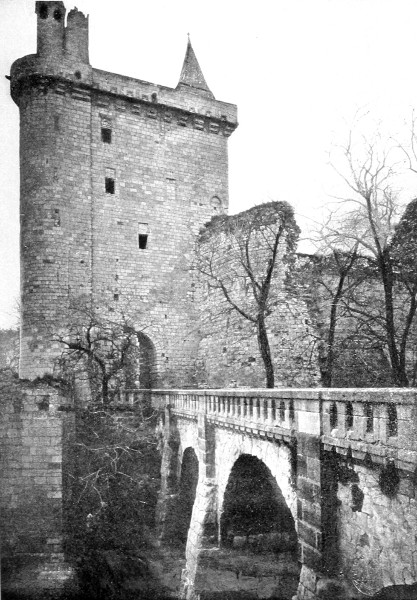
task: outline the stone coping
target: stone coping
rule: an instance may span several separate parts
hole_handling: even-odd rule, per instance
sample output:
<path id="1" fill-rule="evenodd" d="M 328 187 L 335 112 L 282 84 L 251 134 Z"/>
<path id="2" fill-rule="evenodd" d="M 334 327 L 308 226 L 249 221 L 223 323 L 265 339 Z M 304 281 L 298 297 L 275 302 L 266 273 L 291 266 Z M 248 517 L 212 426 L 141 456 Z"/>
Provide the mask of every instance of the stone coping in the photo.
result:
<path id="1" fill-rule="evenodd" d="M 206 92 L 194 88 L 182 87 L 173 88 L 93 68 L 89 65 L 68 57 L 50 58 L 31 54 L 18 59 L 12 64 L 10 74 L 12 86 L 11 90 L 14 101 L 18 103 L 18 93 L 19 82 L 34 76 L 50 78 L 69 83 L 86 90 L 92 90 L 106 94 L 122 97 L 131 102 L 146 103 L 171 109 L 184 111 L 189 114 L 201 115 L 209 119 L 224 120 L 227 125 L 233 129 L 237 127 L 237 109 L 236 105 L 207 96 Z M 156 94 L 156 101 L 152 101 L 152 94 Z"/>
<path id="2" fill-rule="evenodd" d="M 218 389 L 166 389 L 134 390 L 140 393 L 148 393 L 156 395 L 168 395 L 172 394 L 185 395 L 193 395 L 203 397 L 217 396 L 228 397 L 261 397 L 266 398 L 314 400 L 348 402 L 368 402 L 408 404 L 417 400 L 417 388 L 276 388 L 272 389 L 260 388 L 250 389 L 246 388 Z"/>

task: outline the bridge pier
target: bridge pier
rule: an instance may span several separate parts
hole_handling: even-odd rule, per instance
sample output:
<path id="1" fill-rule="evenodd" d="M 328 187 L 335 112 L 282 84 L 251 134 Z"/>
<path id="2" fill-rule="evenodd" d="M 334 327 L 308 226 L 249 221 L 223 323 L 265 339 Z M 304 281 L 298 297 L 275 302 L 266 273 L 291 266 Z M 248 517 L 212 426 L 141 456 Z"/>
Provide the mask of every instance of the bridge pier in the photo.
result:
<path id="1" fill-rule="evenodd" d="M 160 432 L 162 436 L 161 484 L 160 492 L 159 492 L 156 512 L 157 532 L 158 543 L 171 542 L 175 536 L 175 516 L 178 499 L 178 463 L 179 435 L 176 426 L 175 418 L 172 414 L 171 405 L 167 405 L 161 415 Z"/>
<path id="2" fill-rule="evenodd" d="M 338 504 L 337 493 L 338 485 L 336 464 L 324 454 L 321 439 L 321 400 L 319 396 L 316 400 L 298 400 L 296 406 L 298 429 L 296 433 L 297 445 L 297 526 L 299 549 L 299 559 L 302 566 L 296 600 L 316 600 L 326 588 L 334 590 L 334 593 L 344 588 L 344 583 L 338 576 L 337 518 Z"/>
<path id="3" fill-rule="evenodd" d="M 196 499 L 193 510 L 190 527 L 187 540 L 186 553 L 186 567 L 182 573 L 182 582 L 181 597 L 185 600 L 194 600 L 198 598 L 199 594 L 203 590 L 200 577 L 201 573 L 200 564 L 206 550 L 213 546 L 213 541 L 217 539 L 216 507 L 217 505 L 217 485 L 213 479 L 205 478 L 200 478 L 197 488 Z"/>
<path id="4" fill-rule="evenodd" d="M 183 571 L 181 597 L 185 600 L 195 600 L 203 590 L 200 587 L 200 563 L 206 549 L 217 545 L 219 537 L 217 511 L 218 490 L 215 475 L 215 450 L 214 427 L 208 422 L 204 412 L 199 412 L 197 416 L 199 461 L 199 478 L 187 541 L 186 550 L 186 567 Z"/>

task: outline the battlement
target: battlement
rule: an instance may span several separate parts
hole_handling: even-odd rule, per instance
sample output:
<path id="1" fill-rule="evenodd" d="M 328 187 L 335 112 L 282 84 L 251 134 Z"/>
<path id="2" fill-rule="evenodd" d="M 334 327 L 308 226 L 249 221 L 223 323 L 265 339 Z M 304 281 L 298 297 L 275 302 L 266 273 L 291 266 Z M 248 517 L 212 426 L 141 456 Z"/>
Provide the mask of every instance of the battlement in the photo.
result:
<path id="1" fill-rule="evenodd" d="M 18 106 L 21 96 L 31 90 L 38 84 L 47 84 L 47 88 L 60 94 L 83 91 L 87 94 L 96 94 L 105 105 L 113 96 L 124 99 L 133 105 L 143 104 L 151 118 L 157 118 L 157 108 L 161 118 L 167 122 L 171 122 L 172 118 L 171 110 L 177 110 L 183 114 L 175 116 L 181 126 L 192 126 L 199 130 L 205 130 L 216 134 L 220 131 L 229 136 L 237 126 L 237 110 L 235 105 L 217 100 L 208 87 L 189 41 L 178 85 L 175 89 L 130 77 L 92 68 L 89 63 L 88 52 L 88 17 L 75 8 L 68 13 L 66 27 L 64 23 L 66 10 L 62 1 L 49 2 L 39 1 L 35 4 L 38 18 L 38 45 L 37 54 L 26 56 L 14 62 L 11 68 L 11 95 Z M 146 109 L 146 104 L 151 104 L 152 108 Z"/>
<path id="2" fill-rule="evenodd" d="M 236 106 L 201 94 L 196 90 L 179 86 L 175 89 L 145 81 L 92 68 L 84 64 L 76 64 L 74 69 L 74 61 L 63 58 L 59 63 L 41 58 L 37 55 L 29 55 L 14 62 L 11 69 L 11 92 L 13 100 L 19 105 L 21 97 L 40 87 L 60 95 L 82 95 L 88 100 L 94 93 L 103 108 L 108 107 L 112 100 L 117 99 L 128 102 L 134 111 L 144 111 L 150 119 L 161 119 L 168 123 L 176 122 L 181 127 L 190 126 L 198 130 L 229 136 L 238 127 Z"/>

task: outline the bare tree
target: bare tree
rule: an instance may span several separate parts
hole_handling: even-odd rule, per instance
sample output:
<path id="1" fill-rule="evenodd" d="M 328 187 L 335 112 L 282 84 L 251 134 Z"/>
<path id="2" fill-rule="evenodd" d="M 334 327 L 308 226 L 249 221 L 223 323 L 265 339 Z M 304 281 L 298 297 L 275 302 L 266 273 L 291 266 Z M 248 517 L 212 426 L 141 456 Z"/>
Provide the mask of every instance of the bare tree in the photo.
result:
<path id="1" fill-rule="evenodd" d="M 321 327 L 324 340 L 322 344 L 322 382 L 325 387 L 331 387 L 334 381 L 334 367 L 338 352 L 337 334 L 340 322 L 345 319 L 348 313 L 346 306 L 349 294 L 359 285 L 361 281 L 356 268 L 359 257 L 357 250 L 357 244 L 354 245 L 351 252 L 343 252 L 331 247 L 326 248 L 327 243 L 326 230 L 321 230 L 325 244 L 324 250 L 313 260 L 310 277 L 311 281 L 310 287 L 315 287 L 321 314 L 325 313 L 327 317 Z"/>
<path id="2" fill-rule="evenodd" d="M 410 385 L 410 348 L 413 343 L 417 288 L 413 270 L 409 269 L 410 259 L 406 260 L 401 248 L 403 235 L 394 235 L 401 211 L 401 204 L 394 184 L 398 173 L 391 148 L 380 150 L 377 143 L 363 140 L 360 148 L 355 147 L 351 133 L 347 144 L 342 149 L 345 169 L 336 169 L 343 180 L 349 193 L 344 197 L 338 198 L 338 209 L 327 223 L 327 243 L 335 251 L 345 253 L 352 258 L 360 254 L 368 259 L 368 276 L 373 267 L 373 299 L 370 303 L 369 291 L 364 293 L 364 279 L 355 286 L 345 305 L 361 326 L 362 331 L 385 346 L 389 360 L 394 384 L 402 387 Z M 408 252 L 410 256 L 415 257 L 414 244 L 410 241 Z M 378 297 L 378 286 L 381 291 L 382 303 Z"/>
<path id="3" fill-rule="evenodd" d="M 294 252 L 299 230 L 295 222 L 292 207 L 285 202 L 269 202 L 255 207 L 236 216 L 218 216 L 213 218 L 201 232 L 197 245 L 195 267 L 211 287 L 220 291 L 226 303 L 227 311 L 233 311 L 255 326 L 259 350 L 264 365 L 266 378 L 266 387 L 274 388 L 274 368 L 268 336 L 266 319 L 272 314 L 276 298 L 272 291 L 279 278 L 284 279 L 287 271 L 286 263 Z"/>
<path id="4" fill-rule="evenodd" d="M 138 328 L 136 315 L 123 305 L 117 307 L 115 301 L 111 306 L 93 307 L 89 299 L 78 299 L 71 302 L 67 323 L 61 327 L 59 332 L 53 335 L 54 340 L 62 344 L 63 350 L 57 362 L 57 371 L 60 378 L 68 383 L 83 379 L 88 382 L 90 391 L 97 401 L 107 404 L 122 386 L 134 388 L 138 377 L 140 354 L 140 333 L 144 330 Z"/>

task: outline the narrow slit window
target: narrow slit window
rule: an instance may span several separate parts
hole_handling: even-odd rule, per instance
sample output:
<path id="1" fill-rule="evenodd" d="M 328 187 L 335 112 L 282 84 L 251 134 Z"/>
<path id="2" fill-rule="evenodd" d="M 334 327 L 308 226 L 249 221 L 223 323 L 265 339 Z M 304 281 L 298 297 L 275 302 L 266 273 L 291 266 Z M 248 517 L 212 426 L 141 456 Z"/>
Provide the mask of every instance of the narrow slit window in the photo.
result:
<path id="1" fill-rule="evenodd" d="M 138 236 L 139 249 L 143 250 L 147 248 L 148 236 L 148 234 L 139 233 Z"/>
<path id="2" fill-rule="evenodd" d="M 103 143 L 110 144 L 112 143 L 112 132 L 111 128 L 106 127 L 102 127 L 101 130 L 101 139 Z"/>
<path id="3" fill-rule="evenodd" d="M 105 177 L 105 189 L 106 193 L 111 194 L 115 194 L 115 182 L 114 178 L 109 177 Z"/>

